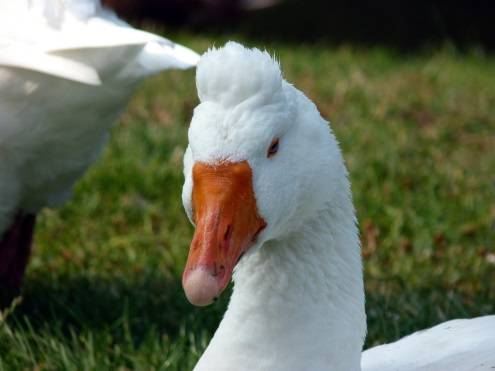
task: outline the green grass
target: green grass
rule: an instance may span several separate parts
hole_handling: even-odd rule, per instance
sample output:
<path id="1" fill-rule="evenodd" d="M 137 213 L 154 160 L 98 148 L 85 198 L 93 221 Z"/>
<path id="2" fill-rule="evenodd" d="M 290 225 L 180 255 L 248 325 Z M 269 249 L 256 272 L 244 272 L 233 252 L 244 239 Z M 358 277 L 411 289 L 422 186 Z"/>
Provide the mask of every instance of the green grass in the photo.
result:
<path id="1" fill-rule="evenodd" d="M 408 333 L 451 318 L 495 313 L 495 59 L 477 52 L 461 55 L 449 49 L 404 56 L 382 49 L 328 48 L 322 45 L 304 46 L 276 44 L 265 46 L 279 57 L 286 77 L 314 100 L 339 137 L 350 172 L 362 236 L 366 279 L 369 333 L 366 346 L 393 340 Z M 186 144 L 188 123 L 197 100 L 194 85 L 194 71 L 165 73 L 142 85 L 115 130 L 103 157 L 78 184 L 73 200 L 59 211 L 45 210 L 39 218 L 35 248 L 23 291 L 23 300 L 6 319 L 0 319 L 0 370 L 159 370 L 191 370 L 218 324 L 228 300 L 228 294 L 210 308 L 198 309 L 188 305 L 179 283 L 192 231 L 181 207 L 182 155 Z M 222 40 L 188 36 L 179 40 L 201 51 Z"/>

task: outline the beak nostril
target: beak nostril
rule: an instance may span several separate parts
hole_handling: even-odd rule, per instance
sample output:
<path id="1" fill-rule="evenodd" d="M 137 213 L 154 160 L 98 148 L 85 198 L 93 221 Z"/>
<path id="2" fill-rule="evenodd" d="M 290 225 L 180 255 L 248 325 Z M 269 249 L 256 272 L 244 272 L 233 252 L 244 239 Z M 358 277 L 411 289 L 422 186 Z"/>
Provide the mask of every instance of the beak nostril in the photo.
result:
<path id="1" fill-rule="evenodd" d="M 227 227 L 227 229 L 224 235 L 224 242 L 227 243 L 230 239 L 232 235 L 233 231 L 233 227 L 230 223 Z"/>

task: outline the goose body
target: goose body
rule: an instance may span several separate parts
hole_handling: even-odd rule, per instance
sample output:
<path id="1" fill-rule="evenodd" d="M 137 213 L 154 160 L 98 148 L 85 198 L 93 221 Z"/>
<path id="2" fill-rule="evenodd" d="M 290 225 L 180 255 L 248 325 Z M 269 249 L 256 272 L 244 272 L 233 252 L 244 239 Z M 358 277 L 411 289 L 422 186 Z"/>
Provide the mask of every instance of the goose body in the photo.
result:
<path id="1" fill-rule="evenodd" d="M 453 370 L 458 371 L 491 370 L 495 369 L 495 316 L 485 316 L 472 319 L 462 319 L 447 321 L 429 329 L 412 334 L 394 343 L 374 347 L 364 352 L 362 358 L 362 371 L 428 371 Z"/>
<path id="2" fill-rule="evenodd" d="M 396 343 L 371 349 L 361 355 L 366 332 L 365 301 L 359 238 L 347 173 L 338 144 L 327 123 L 310 100 L 282 78 L 279 66 L 266 52 L 247 48 L 235 43 L 228 43 L 223 48 L 210 50 L 200 59 L 196 77 L 200 105 L 195 109 L 189 132 L 189 145 L 184 158 L 185 181 L 182 196 L 185 210 L 196 228 L 183 276 L 183 287 L 190 302 L 196 305 L 208 305 L 220 294 L 232 278 L 234 287 L 228 308 L 213 338 L 196 366 L 195 371 L 393 371 L 489 370 L 495 364 L 495 320 L 495 316 L 449 322 L 422 333 L 414 334 Z"/>
<path id="3" fill-rule="evenodd" d="M 44 206 L 53 207 L 61 205 L 69 198 L 74 183 L 100 154 L 107 140 L 110 128 L 126 105 L 138 83 L 147 76 L 170 68 L 188 68 L 197 64 L 198 54 L 159 36 L 132 28 L 100 5 L 99 0 L 7 0 L 0 2 L 0 291 L 19 287 L 28 253 L 34 215 Z"/>

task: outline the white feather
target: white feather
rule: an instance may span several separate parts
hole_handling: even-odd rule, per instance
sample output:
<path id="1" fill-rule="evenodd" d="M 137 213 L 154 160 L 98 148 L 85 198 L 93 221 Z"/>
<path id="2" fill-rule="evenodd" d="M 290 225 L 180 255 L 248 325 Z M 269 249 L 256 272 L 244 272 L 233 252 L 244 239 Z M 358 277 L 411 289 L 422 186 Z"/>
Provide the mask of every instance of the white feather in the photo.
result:
<path id="1" fill-rule="evenodd" d="M 20 212 L 36 212 L 44 206 L 59 206 L 70 197 L 73 184 L 98 157 L 107 140 L 110 128 L 124 108 L 138 83 L 145 77 L 163 70 L 196 66 L 199 57 L 195 52 L 160 36 L 132 28 L 94 0 L 1 0 L 0 6 L 0 237 L 9 226 L 14 215 Z"/>
<path id="2" fill-rule="evenodd" d="M 282 84 L 282 79 L 278 62 L 271 58 L 268 53 L 257 50 L 249 50 L 234 42 L 229 42 L 222 49 L 210 48 L 202 57 L 198 69 L 196 78 L 198 93 L 201 102 L 214 102 L 226 108 L 233 108 L 249 98 L 256 96 L 261 100 L 266 99 L 281 90 Z"/>
<path id="3" fill-rule="evenodd" d="M 132 59 L 121 61 L 121 69 L 127 65 L 133 66 L 125 71 L 133 77 L 146 75 L 170 68 L 188 68 L 196 65 L 199 59 L 198 55 L 192 51 L 155 34 L 135 29 L 116 17 L 114 13 L 102 7 L 97 0 L 4 0 L 0 6 L 0 54 L 8 46 L 33 48 L 37 51 L 66 57 L 85 64 L 99 72 L 106 67 L 105 58 L 109 55 L 108 48 L 126 47 L 134 52 L 139 62 L 131 63 Z M 90 61 L 87 57 L 88 53 L 93 57 Z"/>
<path id="4" fill-rule="evenodd" d="M 101 82 L 98 73 L 95 69 L 88 65 L 72 60 L 54 55 L 47 54 L 33 48 L 20 46 L 5 48 L 1 51 L 0 58 L 0 67 L 33 71 L 90 85 L 99 85 Z"/>
<path id="5" fill-rule="evenodd" d="M 454 371 L 470 371 L 495 370 L 495 316 L 485 316 L 472 319 L 464 319 L 448 321 L 426 330 L 414 333 L 396 342 L 371 348 L 363 353 L 362 360 L 362 371 Z"/>

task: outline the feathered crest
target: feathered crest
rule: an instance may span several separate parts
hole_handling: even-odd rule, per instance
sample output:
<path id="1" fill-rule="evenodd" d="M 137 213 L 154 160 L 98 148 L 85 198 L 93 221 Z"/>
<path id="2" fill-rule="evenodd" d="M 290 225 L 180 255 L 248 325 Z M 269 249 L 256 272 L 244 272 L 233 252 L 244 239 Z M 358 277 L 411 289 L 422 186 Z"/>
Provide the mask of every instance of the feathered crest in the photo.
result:
<path id="1" fill-rule="evenodd" d="M 210 48 L 202 57 L 197 68 L 196 80 L 199 98 L 203 102 L 215 102 L 227 108 L 235 106 L 251 97 L 258 96 L 268 98 L 281 90 L 283 80 L 281 74 L 279 63 L 266 52 L 255 49 L 249 49 L 235 42 L 228 42 L 223 48 Z"/>

